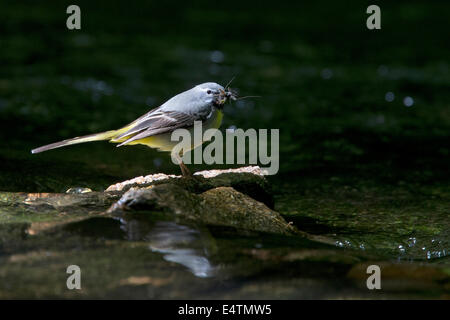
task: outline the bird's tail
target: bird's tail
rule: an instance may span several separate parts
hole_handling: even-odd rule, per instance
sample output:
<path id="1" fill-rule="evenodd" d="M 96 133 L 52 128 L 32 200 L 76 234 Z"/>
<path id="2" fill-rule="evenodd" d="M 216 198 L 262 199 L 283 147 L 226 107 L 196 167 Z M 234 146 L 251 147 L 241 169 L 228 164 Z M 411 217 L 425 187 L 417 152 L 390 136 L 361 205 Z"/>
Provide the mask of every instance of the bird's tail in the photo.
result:
<path id="1" fill-rule="evenodd" d="M 94 141 L 108 140 L 112 138 L 118 134 L 118 131 L 114 130 L 109 131 L 78 137 L 73 138 L 54 143 L 48 145 L 42 146 L 31 151 L 32 154 L 39 153 L 45 151 L 70 145 L 82 143 Z"/>

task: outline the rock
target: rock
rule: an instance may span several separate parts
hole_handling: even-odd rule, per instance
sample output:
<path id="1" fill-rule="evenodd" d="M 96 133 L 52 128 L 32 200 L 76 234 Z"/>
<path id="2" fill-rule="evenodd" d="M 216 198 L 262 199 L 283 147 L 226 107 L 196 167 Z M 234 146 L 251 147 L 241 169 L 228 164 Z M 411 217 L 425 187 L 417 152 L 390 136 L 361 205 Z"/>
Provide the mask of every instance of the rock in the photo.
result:
<path id="1" fill-rule="evenodd" d="M 150 175 L 137 177 L 132 179 L 121 182 L 111 185 L 105 190 L 106 192 L 115 191 L 126 191 L 132 187 L 135 186 L 146 186 L 150 185 L 155 184 L 156 181 L 166 180 L 170 179 L 179 178 L 182 176 L 168 175 L 161 173 L 157 173 L 159 174 L 154 174 Z"/>
<path id="2" fill-rule="evenodd" d="M 62 194 L 52 193 L 7 194 L 0 198 L 0 204 L 9 206 L 13 205 L 26 212 L 58 214 L 70 214 L 71 218 L 76 218 L 77 214 L 92 213 L 104 213 L 107 208 L 109 213 L 122 214 L 124 210 L 141 210 L 161 212 L 165 215 L 169 214 L 179 219 L 202 224 L 226 226 L 252 231 L 267 232 L 282 234 L 303 234 L 294 227 L 286 222 L 280 214 L 273 210 L 273 200 L 269 184 L 262 173 L 260 167 L 246 167 L 237 169 L 223 170 L 215 170 L 198 172 L 194 177 L 183 177 L 171 175 L 159 174 L 136 178 L 113 185 L 107 188 L 106 192 L 93 192 L 89 189 L 73 188 Z"/>
<path id="3" fill-rule="evenodd" d="M 28 210 L 43 212 L 54 210 L 58 210 L 60 212 L 70 212 L 75 213 L 88 211 L 97 212 L 103 211 L 120 198 L 120 194 L 97 192 L 89 192 L 85 193 L 36 193 L 20 194 L 21 200 L 17 201 L 16 205 L 23 206 Z"/>
<path id="4" fill-rule="evenodd" d="M 226 226 L 249 230 L 282 234 L 300 234 L 297 230 L 283 219 L 280 214 L 272 210 L 264 204 L 238 191 L 231 187 L 219 187 L 208 190 L 200 194 L 195 194 L 184 189 L 180 186 L 174 183 L 168 183 L 144 188 L 133 188 L 126 192 L 117 203 L 110 207 L 109 213 L 120 213 L 124 210 L 155 210 L 167 212 L 181 218 L 206 224 Z"/>
<path id="5" fill-rule="evenodd" d="M 263 171 L 259 166 L 248 166 L 246 167 L 237 168 L 233 169 L 215 170 L 207 170 L 194 173 L 194 175 L 200 175 L 206 178 L 212 178 L 225 173 L 251 173 L 251 174 L 263 177 L 264 176 Z"/>
<path id="6" fill-rule="evenodd" d="M 254 199 L 264 203 L 270 208 L 274 209 L 274 200 L 272 195 L 272 191 L 270 186 L 266 179 L 261 175 L 256 175 L 252 173 L 248 172 L 240 172 L 236 173 L 232 172 L 226 172 L 217 175 L 211 178 L 206 179 L 213 188 L 224 186 L 232 187 L 234 189 L 249 196 Z"/>
<path id="7" fill-rule="evenodd" d="M 171 213 L 175 215 L 181 215 L 188 219 L 192 219 L 196 220 L 200 216 L 196 213 L 200 210 L 200 197 L 185 190 L 176 184 L 171 183 L 164 184 L 142 188 L 132 188 L 122 195 L 119 201 L 112 205 L 108 211 L 110 213 L 116 213 L 125 210 L 132 210 L 163 211 Z"/>
<path id="8" fill-rule="evenodd" d="M 255 166 L 249 166 L 235 169 L 219 170 L 208 170 L 195 173 L 195 178 L 183 178 L 180 176 L 161 174 L 161 173 L 139 177 L 109 186 L 106 190 L 108 192 L 113 191 L 124 192 L 133 187 L 144 187 L 166 183 L 171 183 L 179 185 L 184 189 L 194 193 L 199 194 L 211 189 L 224 186 L 231 187 L 249 196 L 254 199 L 264 203 L 271 208 L 275 206 L 270 186 L 259 167 Z"/>
<path id="9" fill-rule="evenodd" d="M 259 202 L 252 198 L 238 191 L 231 187 L 219 187 L 207 191 L 201 194 L 203 201 L 202 220 L 209 224 L 232 226 L 238 228 L 250 230 L 284 234 L 290 234 L 295 233 L 296 229 L 285 221 L 280 214 L 269 208 L 263 203 Z"/>
<path id="10" fill-rule="evenodd" d="M 67 190 L 66 193 L 73 194 L 77 194 L 88 193 L 93 192 L 90 188 L 78 187 L 72 187 Z"/>

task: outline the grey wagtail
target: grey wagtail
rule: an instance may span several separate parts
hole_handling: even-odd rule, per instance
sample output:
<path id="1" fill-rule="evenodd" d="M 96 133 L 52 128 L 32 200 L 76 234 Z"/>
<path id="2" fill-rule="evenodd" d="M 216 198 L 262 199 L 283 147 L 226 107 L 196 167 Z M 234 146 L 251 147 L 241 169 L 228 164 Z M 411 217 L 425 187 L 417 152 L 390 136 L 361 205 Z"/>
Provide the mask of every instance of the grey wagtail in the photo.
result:
<path id="1" fill-rule="evenodd" d="M 225 103 L 228 99 L 237 100 L 236 95 L 228 86 L 225 88 L 216 83 L 208 82 L 196 86 L 173 97 L 160 106 L 150 111 L 129 124 L 117 130 L 108 131 L 65 140 L 40 147 L 32 150 L 33 154 L 69 145 L 95 141 L 108 140 L 113 143 L 119 143 L 118 146 L 141 144 L 164 151 L 171 151 L 177 142 L 171 141 L 171 133 L 178 128 L 192 129 L 194 125 L 194 121 L 202 121 L 202 126 L 206 130 L 210 128 L 219 128 L 221 124 L 223 115 L 222 110 Z M 187 167 L 182 161 L 180 155 L 175 155 L 179 163 L 183 176 L 190 176 L 191 174 Z"/>

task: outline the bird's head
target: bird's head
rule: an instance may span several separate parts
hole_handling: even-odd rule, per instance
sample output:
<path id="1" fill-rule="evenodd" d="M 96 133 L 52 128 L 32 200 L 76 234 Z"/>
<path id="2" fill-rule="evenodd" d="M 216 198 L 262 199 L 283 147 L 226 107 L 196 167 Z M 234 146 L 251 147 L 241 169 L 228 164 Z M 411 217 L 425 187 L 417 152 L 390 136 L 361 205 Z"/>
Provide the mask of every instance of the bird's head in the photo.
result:
<path id="1" fill-rule="evenodd" d="M 198 85 L 194 88 L 198 93 L 200 95 L 200 99 L 207 103 L 211 103 L 218 108 L 222 108 L 224 104 L 229 100 L 227 99 L 236 100 L 237 97 L 235 92 L 228 87 L 224 88 L 225 87 L 213 82 L 209 82 Z"/>

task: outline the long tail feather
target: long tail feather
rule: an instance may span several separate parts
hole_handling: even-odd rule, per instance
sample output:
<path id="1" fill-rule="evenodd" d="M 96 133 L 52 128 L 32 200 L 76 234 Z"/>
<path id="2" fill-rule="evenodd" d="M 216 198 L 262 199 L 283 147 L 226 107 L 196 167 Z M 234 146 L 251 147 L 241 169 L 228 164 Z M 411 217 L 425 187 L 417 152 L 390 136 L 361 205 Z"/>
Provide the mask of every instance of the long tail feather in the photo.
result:
<path id="1" fill-rule="evenodd" d="M 88 142 L 95 141 L 108 140 L 114 137 L 118 133 L 115 129 L 111 131 L 108 131 L 100 133 L 93 134 L 80 137 L 77 137 L 65 140 L 40 147 L 32 150 L 31 153 L 36 154 L 34 153 L 39 153 L 45 151 L 70 145 Z"/>

